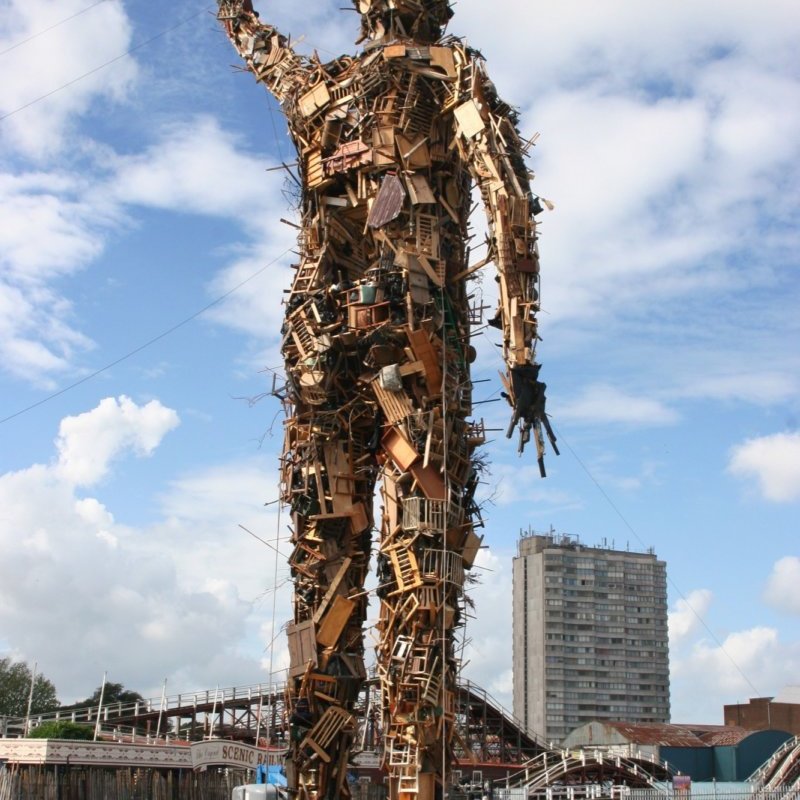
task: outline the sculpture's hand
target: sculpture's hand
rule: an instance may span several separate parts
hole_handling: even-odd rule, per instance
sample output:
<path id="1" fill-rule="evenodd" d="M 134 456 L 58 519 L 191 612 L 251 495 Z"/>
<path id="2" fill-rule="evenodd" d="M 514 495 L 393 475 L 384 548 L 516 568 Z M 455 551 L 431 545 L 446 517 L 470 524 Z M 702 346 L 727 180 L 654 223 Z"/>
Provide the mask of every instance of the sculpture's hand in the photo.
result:
<path id="1" fill-rule="evenodd" d="M 546 385 L 538 380 L 540 365 L 535 364 L 515 365 L 510 368 L 508 378 L 511 394 L 506 397 L 513 409 L 511 422 L 507 431 L 507 439 L 512 436 L 515 428 L 519 422 L 520 436 L 519 452 L 523 450 L 525 445 L 530 439 L 530 430 L 534 429 L 540 470 L 544 477 L 544 443 L 542 433 L 542 427 L 547 434 L 555 453 L 559 453 L 556 443 L 556 438 L 546 414 L 546 399 L 545 395 Z"/>

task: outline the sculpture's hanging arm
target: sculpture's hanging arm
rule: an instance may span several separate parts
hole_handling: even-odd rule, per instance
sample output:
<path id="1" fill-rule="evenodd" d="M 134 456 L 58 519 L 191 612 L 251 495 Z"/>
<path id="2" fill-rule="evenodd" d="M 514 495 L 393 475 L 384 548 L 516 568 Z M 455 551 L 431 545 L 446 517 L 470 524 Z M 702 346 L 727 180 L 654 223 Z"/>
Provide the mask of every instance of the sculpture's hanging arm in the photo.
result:
<path id="1" fill-rule="evenodd" d="M 304 60 L 294 52 L 288 38 L 280 34 L 275 27 L 261 23 L 252 5 L 252 0 L 218 0 L 218 18 L 222 23 L 230 40 L 257 80 L 263 83 L 279 102 L 283 102 L 296 84 L 303 83 Z"/>
<path id="2" fill-rule="evenodd" d="M 460 130 L 459 143 L 472 178 L 478 183 L 487 216 L 489 232 L 487 260 L 493 261 L 497 269 L 500 294 L 498 309 L 490 324 L 503 332 L 503 355 L 507 370 L 503 379 L 506 389 L 504 394 L 513 410 L 507 434 L 511 438 L 515 427 L 519 426 L 519 451 L 529 440 L 533 430 L 541 474 L 545 476 L 543 428 L 557 454 L 556 439 L 545 412 L 545 384 L 538 380 L 540 365 L 534 360 L 538 335 L 536 315 L 539 309 L 539 261 L 535 215 L 542 211 L 542 201 L 531 193 L 530 176 L 524 161 L 525 149 L 516 126 L 516 113 L 498 98 L 493 85 L 486 76 L 480 62 L 476 60 L 472 72 L 471 99 L 456 113 Z"/>

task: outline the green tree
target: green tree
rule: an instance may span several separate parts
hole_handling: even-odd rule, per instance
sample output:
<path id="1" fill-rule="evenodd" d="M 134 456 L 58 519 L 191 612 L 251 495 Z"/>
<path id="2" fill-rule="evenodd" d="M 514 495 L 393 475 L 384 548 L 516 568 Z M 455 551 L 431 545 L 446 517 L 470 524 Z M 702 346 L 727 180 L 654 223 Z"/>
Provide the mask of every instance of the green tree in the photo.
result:
<path id="1" fill-rule="evenodd" d="M 30 731 L 29 738 L 61 739 L 82 740 L 92 740 L 94 737 L 94 730 L 93 726 L 79 724 L 64 720 L 52 721 L 43 723 Z"/>
<path id="2" fill-rule="evenodd" d="M 103 706 L 119 703 L 133 703 L 144 699 L 139 693 L 134 691 L 125 689 L 122 683 L 107 682 L 103 691 L 103 686 L 98 686 L 90 697 L 74 704 L 75 708 L 95 707 L 100 703 L 101 690 L 103 695 Z"/>
<path id="3" fill-rule="evenodd" d="M 26 714 L 31 684 L 32 674 L 27 665 L 19 662 L 15 663 L 8 657 L 0 659 L 0 715 L 12 717 L 22 717 Z M 46 712 L 58 708 L 60 704 L 57 698 L 56 689 L 52 682 L 42 675 L 37 675 L 35 679 L 31 709 L 32 713 Z"/>

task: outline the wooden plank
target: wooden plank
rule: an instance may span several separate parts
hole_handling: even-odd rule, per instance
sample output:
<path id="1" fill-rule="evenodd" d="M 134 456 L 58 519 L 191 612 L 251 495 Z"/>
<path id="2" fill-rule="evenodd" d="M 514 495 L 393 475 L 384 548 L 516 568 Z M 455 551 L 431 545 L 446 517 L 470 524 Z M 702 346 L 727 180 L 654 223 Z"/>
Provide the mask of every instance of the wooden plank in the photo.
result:
<path id="1" fill-rule="evenodd" d="M 381 126 L 373 129 L 374 162 L 376 166 L 385 166 L 397 163 L 395 152 L 395 128 L 392 126 Z"/>
<path id="2" fill-rule="evenodd" d="M 429 390 L 433 394 L 439 394 L 441 390 L 442 374 L 437 354 L 426 331 L 422 329 L 412 330 L 407 328 L 407 336 L 416 360 L 422 361 L 425 370 L 426 380 Z"/>
<path id="3" fill-rule="evenodd" d="M 479 536 L 471 529 L 467 536 L 461 552 L 465 568 L 471 568 L 479 551 L 483 540 L 483 536 Z"/>
<path id="4" fill-rule="evenodd" d="M 445 484 L 440 474 L 431 466 L 424 467 L 420 464 L 411 465 L 410 471 L 428 500 L 446 500 L 446 489 Z"/>
<path id="5" fill-rule="evenodd" d="M 395 427 L 390 427 L 382 438 L 382 445 L 385 450 L 399 468 L 404 471 L 408 471 L 412 464 L 418 461 L 421 457 L 408 439 Z"/>
<path id="6" fill-rule="evenodd" d="M 394 45 L 389 45 L 383 48 L 383 55 L 386 60 L 397 58 L 405 57 L 406 53 L 406 45 L 402 44 L 392 44 Z"/>
<path id="7" fill-rule="evenodd" d="M 347 624 L 356 606 L 356 602 L 341 596 L 336 596 L 320 625 L 317 637 L 317 643 L 327 647 L 334 647 Z"/>
<path id="8" fill-rule="evenodd" d="M 409 136 L 398 133 L 396 137 L 397 146 L 402 160 L 406 169 L 413 170 L 425 169 L 431 166 L 431 160 L 428 136 Z"/>
<path id="9" fill-rule="evenodd" d="M 389 530 L 392 531 L 398 526 L 399 503 L 397 485 L 396 480 L 391 476 L 387 472 L 384 476 L 383 487 L 384 507 L 384 511 L 388 524 Z"/>
<path id="10" fill-rule="evenodd" d="M 422 361 L 413 361 L 400 365 L 399 369 L 401 377 L 406 377 L 410 375 L 424 373 L 424 365 Z"/>
<path id="11" fill-rule="evenodd" d="M 358 535 L 370 525 L 370 521 L 364 503 L 360 501 L 353 503 L 350 514 L 350 522 L 353 534 Z"/>
<path id="12" fill-rule="evenodd" d="M 407 177 L 408 190 L 413 204 L 431 204 L 436 202 L 434 195 L 429 182 L 425 175 L 421 173 L 415 173 Z"/>
<path id="13" fill-rule="evenodd" d="M 346 557 L 342 562 L 320 603 L 312 618 L 314 624 L 319 624 L 320 621 L 337 591 L 352 562 L 351 557 Z"/>
<path id="14" fill-rule="evenodd" d="M 454 109 L 454 113 L 460 132 L 465 138 L 470 139 L 485 129 L 485 123 L 475 100 L 469 100 Z"/>
<path id="15" fill-rule="evenodd" d="M 320 109 L 327 105 L 330 101 L 330 94 L 327 87 L 324 83 L 320 83 L 300 98 L 298 104 L 301 114 L 306 117 L 312 116 Z"/>
<path id="16" fill-rule="evenodd" d="M 289 673 L 290 677 L 296 677 L 305 674 L 309 661 L 314 668 L 318 665 L 316 639 L 314 633 L 316 624 L 311 620 L 300 623 L 287 625 L 287 640 L 290 657 L 290 666 Z"/>
<path id="17" fill-rule="evenodd" d="M 402 210 L 406 196 L 406 191 L 400 178 L 392 173 L 388 173 L 384 179 L 380 189 L 372 204 L 368 218 L 367 225 L 371 228 L 380 228 L 396 218 Z"/>
<path id="18" fill-rule="evenodd" d="M 439 46 L 432 46 L 429 48 L 430 54 L 430 61 L 432 66 L 441 68 L 449 79 L 457 77 L 455 62 L 452 48 Z"/>
<path id="19" fill-rule="evenodd" d="M 334 514 L 348 515 L 352 512 L 354 503 L 353 498 L 353 480 L 349 455 L 346 442 L 326 442 L 323 447 L 323 452 L 328 480 L 329 489 Z"/>
<path id="20" fill-rule="evenodd" d="M 428 276 L 436 286 L 441 287 L 444 285 L 444 266 L 442 262 L 439 262 L 441 266 L 441 271 L 435 270 L 426 256 L 421 253 L 418 253 L 417 257 L 420 264 Z M 436 238 L 436 248 L 438 253 L 438 235 Z"/>
<path id="21" fill-rule="evenodd" d="M 372 388 L 378 402 L 388 422 L 391 423 L 401 422 L 414 411 L 412 403 L 405 391 L 395 392 L 384 389 L 380 386 L 379 380 L 377 378 L 371 382 Z"/>
<path id="22" fill-rule="evenodd" d="M 310 188 L 320 187 L 326 180 L 323 166 L 321 149 L 317 147 L 304 151 L 306 180 Z"/>

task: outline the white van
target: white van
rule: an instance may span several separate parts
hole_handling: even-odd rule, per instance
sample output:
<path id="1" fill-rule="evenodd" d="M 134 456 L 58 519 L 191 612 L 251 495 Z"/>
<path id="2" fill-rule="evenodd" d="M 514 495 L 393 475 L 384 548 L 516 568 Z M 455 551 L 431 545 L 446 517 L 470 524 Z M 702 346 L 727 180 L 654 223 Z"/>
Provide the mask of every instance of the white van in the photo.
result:
<path id="1" fill-rule="evenodd" d="M 253 784 L 234 787 L 232 795 L 232 800 L 264 800 L 275 799 L 285 797 L 285 794 L 279 792 L 276 786 L 269 784 Z"/>

